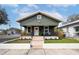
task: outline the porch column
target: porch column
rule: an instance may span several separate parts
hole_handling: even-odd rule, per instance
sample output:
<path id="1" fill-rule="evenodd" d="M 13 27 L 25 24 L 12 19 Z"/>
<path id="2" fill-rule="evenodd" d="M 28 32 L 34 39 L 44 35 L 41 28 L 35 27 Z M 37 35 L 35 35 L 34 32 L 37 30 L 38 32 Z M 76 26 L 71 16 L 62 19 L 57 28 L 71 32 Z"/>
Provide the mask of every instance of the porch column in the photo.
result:
<path id="1" fill-rule="evenodd" d="M 22 27 L 20 23 L 21 34 L 20 40 L 21 38 L 22 40 Z"/>
<path id="2" fill-rule="evenodd" d="M 28 29 L 26 25 L 24 28 L 24 30 L 27 34 L 28 33 Z"/>

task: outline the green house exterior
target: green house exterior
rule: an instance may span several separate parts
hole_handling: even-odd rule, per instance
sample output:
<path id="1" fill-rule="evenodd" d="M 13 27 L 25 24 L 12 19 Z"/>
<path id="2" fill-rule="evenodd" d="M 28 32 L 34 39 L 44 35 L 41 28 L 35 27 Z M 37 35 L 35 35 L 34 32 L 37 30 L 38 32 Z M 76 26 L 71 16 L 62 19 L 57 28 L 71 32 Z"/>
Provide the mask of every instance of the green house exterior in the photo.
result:
<path id="1" fill-rule="evenodd" d="M 26 17 L 19 20 L 16 22 L 19 22 L 21 26 L 25 28 L 25 32 L 29 35 L 32 36 L 30 35 L 35 36 L 55 36 L 54 28 L 57 27 L 60 21 L 60 20 L 48 15 L 49 14 L 46 14 L 41 12 L 37 12 L 31 15 L 27 16 Z"/>

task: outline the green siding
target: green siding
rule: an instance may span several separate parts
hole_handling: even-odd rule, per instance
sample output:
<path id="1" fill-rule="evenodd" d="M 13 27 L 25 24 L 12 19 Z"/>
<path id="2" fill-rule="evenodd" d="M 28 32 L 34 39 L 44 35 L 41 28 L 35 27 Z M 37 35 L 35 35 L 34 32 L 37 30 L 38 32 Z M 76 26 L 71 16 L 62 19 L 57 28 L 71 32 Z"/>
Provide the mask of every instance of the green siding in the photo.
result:
<path id="1" fill-rule="evenodd" d="M 57 26 L 59 22 L 58 22 L 53 19 L 49 18 L 45 16 L 42 16 L 42 19 L 37 19 L 37 16 L 34 16 L 30 18 L 23 21 L 21 21 L 21 25 L 24 26 Z M 38 22 L 39 21 L 41 22 Z"/>

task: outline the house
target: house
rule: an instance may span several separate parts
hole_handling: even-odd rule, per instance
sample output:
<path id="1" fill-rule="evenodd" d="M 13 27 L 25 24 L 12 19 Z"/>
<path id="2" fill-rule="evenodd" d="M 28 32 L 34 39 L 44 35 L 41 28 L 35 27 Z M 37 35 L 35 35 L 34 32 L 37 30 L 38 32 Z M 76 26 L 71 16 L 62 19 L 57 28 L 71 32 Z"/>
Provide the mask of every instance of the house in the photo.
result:
<path id="1" fill-rule="evenodd" d="M 58 28 L 61 28 L 64 32 L 66 37 L 79 38 L 79 20 L 74 20 L 76 21 L 68 21 L 61 24 L 63 25 Z"/>
<path id="2" fill-rule="evenodd" d="M 37 12 L 30 15 L 26 16 L 25 17 L 18 20 L 17 22 L 19 22 L 21 27 L 24 27 L 25 31 L 26 32 L 28 36 L 56 36 L 54 30 L 54 28 L 58 26 L 59 22 L 61 22 L 60 19 L 58 19 L 54 17 L 49 15 L 49 14 L 42 12 Z"/>
<path id="3" fill-rule="evenodd" d="M 0 29 L 0 35 L 3 35 L 4 34 L 4 30 L 2 29 Z"/>
<path id="4" fill-rule="evenodd" d="M 21 30 L 16 28 L 9 28 L 11 29 L 7 29 L 6 31 L 8 35 L 20 35 Z"/>

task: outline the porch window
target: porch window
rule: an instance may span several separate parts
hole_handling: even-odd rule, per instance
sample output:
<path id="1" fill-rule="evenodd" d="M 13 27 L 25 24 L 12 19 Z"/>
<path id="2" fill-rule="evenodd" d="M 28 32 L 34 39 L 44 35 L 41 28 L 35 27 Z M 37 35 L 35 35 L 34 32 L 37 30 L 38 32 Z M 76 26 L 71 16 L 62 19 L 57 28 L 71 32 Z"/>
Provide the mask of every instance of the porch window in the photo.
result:
<path id="1" fill-rule="evenodd" d="M 28 32 L 31 32 L 31 27 L 28 27 Z"/>
<path id="2" fill-rule="evenodd" d="M 32 31 L 32 28 L 31 27 L 27 27 L 28 36 L 29 35 L 30 35 Z"/>
<path id="3" fill-rule="evenodd" d="M 44 35 L 49 35 L 49 28 L 50 27 L 46 26 L 44 28 Z"/>
<path id="4" fill-rule="evenodd" d="M 37 19 L 42 19 L 42 15 L 37 15 Z"/>

